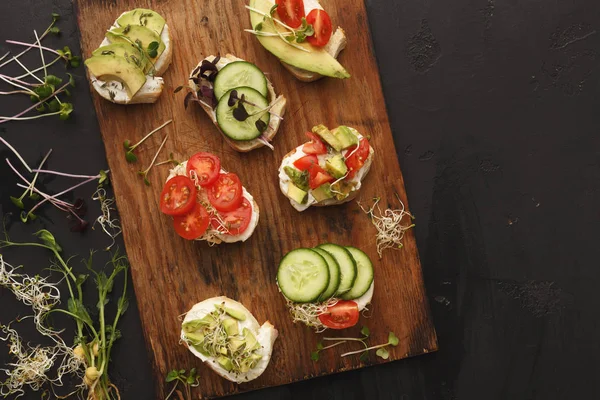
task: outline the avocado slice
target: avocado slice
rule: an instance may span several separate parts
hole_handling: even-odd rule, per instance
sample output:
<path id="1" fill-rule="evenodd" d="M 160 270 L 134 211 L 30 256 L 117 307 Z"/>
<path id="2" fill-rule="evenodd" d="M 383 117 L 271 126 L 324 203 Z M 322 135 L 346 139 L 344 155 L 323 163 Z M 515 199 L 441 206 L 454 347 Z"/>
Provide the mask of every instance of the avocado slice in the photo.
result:
<path id="1" fill-rule="evenodd" d="M 284 171 L 294 185 L 300 189 L 305 190 L 303 191 L 308 191 L 309 187 L 308 182 L 308 171 L 301 171 L 295 168 L 288 166 L 284 166 Z"/>
<path id="2" fill-rule="evenodd" d="M 197 346 L 202 344 L 204 340 L 205 336 L 201 333 L 200 333 L 188 332 L 190 333 L 185 333 L 185 337 L 193 346 Z"/>
<path id="3" fill-rule="evenodd" d="M 258 342 L 256 338 L 252 332 L 247 328 L 243 328 L 243 335 L 245 339 L 247 349 L 253 349 Z"/>
<path id="4" fill-rule="evenodd" d="M 320 124 L 312 128 L 312 132 L 316 134 L 333 148 L 337 151 L 341 151 L 343 148 L 342 144 L 334 134 L 324 125 Z"/>
<path id="5" fill-rule="evenodd" d="M 357 136 L 353 133 L 351 129 L 346 126 L 342 125 L 332 131 L 332 132 L 336 137 L 342 145 L 342 149 L 346 149 L 352 146 L 359 144 L 359 140 Z"/>
<path id="6" fill-rule="evenodd" d="M 139 49 L 134 45 L 130 43 L 113 43 L 100 47 L 92 52 L 92 56 L 116 55 L 125 58 L 129 60 L 145 72 L 151 67 L 146 58 L 141 55 Z"/>
<path id="7" fill-rule="evenodd" d="M 224 311 L 230 316 L 240 321 L 245 321 L 246 319 L 246 315 L 242 312 L 238 310 L 232 309 L 234 308 L 224 307 Z"/>
<path id="8" fill-rule="evenodd" d="M 349 78 L 350 75 L 339 62 L 322 48 L 314 47 L 307 43 L 295 43 L 299 46 L 305 48 L 308 52 L 300 50 L 288 44 L 279 37 L 261 36 L 257 35 L 257 38 L 264 47 L 282 61 L 295 67 L 318 73 L 322 75 L 337 78 Z M 274 28 L 271 23 L 264 22 L 264 16 L 250 10 L 250 18 L 252 27 L 256 29 L 257 25 L 262 23 L 262 32 L 271 33 L 275 32 Z M 267 0 L 249 0 L 249 7 L 255 8 L 268 15 L 274 3 Z M 281 27 L 276 26 L 283 32 L 288 32 Z"/>
<path id="9" fill-rule="evenodd" d="M 294 185 L 295 184 L 289 183 L 288 186 L 287 196 L 293 200 L 300 204 L 303 204 L 307 201 L 308 193 Z"/>
<path id="10" fill-rule="evenodd" d="M 334 195 L 331 191 L 331 184 L 329 183 L 325 183 L 312 191 L 312 194 L 318 203 L 319 202 L 332 198 Z"/>
<path id="11" fill-rule="evenodd" d="M 121 26 L 133 25 L 137 25 L 145 27 L 155 32 L 160 35 L 166 23 L 162 16 L 153 10 L 141 8 L 136 8 L 123 14 L 117 19 L 117 23 Z"/>
<path id="12" fill-rule="evenodd" d="M 209 357 L 211 355 L 203 348 L 202 344 L 197 344 L 199 345 L 192 345 L 193 348 L 197 351 L 205 356 Z"/>
<path id="13" fill-rule="evenodd" d="M 343 156 L 337 154 L 326 160 L 325 166 L 327 171 L 333 176 L 337 179 L 342 178 L 347 172 L 347 167 L 344 160 Z"/>
<path id="14" fill-rule="evenodd" d="M 137 25 L 127 25 L 109 30 L 105 35 L 111 43 L 139 43 L 143 50 L 147 52 L 148 45 L 152 42 L 158 42 L 159 46 L 157 50 L 157 56 L 151 60 L 157 59 L 165 49 L 165 45 L 162 41 L 159 35 L 158 35 L 153 31 L 145 27 Z"/>
<path id="15" fill-rule="evenodd" d="M 233 365 L 232 360 L 225 356 L 219 356 L 217 359 L 218 364 L 223 368 L 228 371 L 230 371 L 233 369 Z"/>
<path id="16" fill-rule="evenodd" d="M 231 351 L 234 353 L 241 349 L 245 347 L 246 343 L 246 341 L 242 339 L 235 338 L 231 338 L 229 341 Z"/>
<path id="17" fill-rule="evenodd" d="M 230 318 L 226 318 L 222 323 L 224 329 L 228 335 L 229 336 L 233 336 L 238 334 L 239 332 L 238 322 L 234 319 Z"/>
<path id="18" fill-rule="evenodd" d="M 85 60 L 85 64 L 92 75 L 101 80 L 115 80 L 123 83 L 130 97 L 132 97 L 143 87 L 146 82 L 146 74 L 132 62 L 122 57 L 114 55 L 106 55 L 102 56 L 93 56 Z"/>

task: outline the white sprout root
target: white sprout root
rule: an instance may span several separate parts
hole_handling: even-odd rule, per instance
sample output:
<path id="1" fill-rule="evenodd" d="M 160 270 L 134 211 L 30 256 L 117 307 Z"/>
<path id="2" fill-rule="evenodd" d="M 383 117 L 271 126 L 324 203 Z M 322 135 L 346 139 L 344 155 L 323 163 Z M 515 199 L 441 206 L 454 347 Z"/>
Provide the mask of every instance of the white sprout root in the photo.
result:
<path id="1" fill-rule="evenodd" d="M 8 368 L 0 369 L 8 376 L 0 385 L 0 395 L 6 397 L 10 395 L 23 396 L 27 387 L 37 392 L 46 382 L 56 386 L 62 386 L 62 376 L 73 374 L 81 375 L 82 360 L 76 356 L 73 349 L 66 345 L 59 336 L 60 332 L 44 326 L 43 321 L 47 313 L 60 302 L 60 292 L 57 287 L 58 283 L 50 283 L 44 278 L 37 276 L 32 277 L 17 272 L 18 268 L 6 263 L 0 254 L 0 286 L 8 289 L 24 304 L 32 307 L 33 315 L 25 318 L 32 318 L 39 333 L 52 339 L 56 345 L 45 347 L 38 346 L 32 347 L 28 344 L 24 344 L 17 331 L 11 327 L 12 322 L 7 325 L 0 325 L 0 340 L 9 343 L 9 353 L 13 358 L 14 362 L 6 364 Z M 50 369 L 56 365 L 59 360 L 55 378 L 49 376 Z M 18 321 L 25 319 L 21 317 Z"/>
<path id="2" fill-rule="evenodd" d="M 286 299 L 286 306 L 287 306 L 294 323 L 299 322 L 305 324 L 305 325 L 314 329 L 316 333 L 320 333 L 326 330 L 326 326 L 322 324 L 318 317 L 319 315 L 324 314 L 329 307 L 333 307 L 339 300 L 336 298 L 331 298 L 323 303 L 296 303 Z"/>
<path id="3" fill-rule="evenodd" d="M 105 189 L 99 186 L 94 194 L 93 193 L 92 199 L 100 202 L 101 215 L 97 218 L 92 227 L 92 230 L 96 224 L 99 224 L 104 232 L 110 237 L 112 241 L 110 245 L 104 249 L 108 251 L 115 243 L 115 239 L 122 233 L 122 229 L 119 224 L 119 219 L 111 217 L 111 212 L 116 210 L 113 206 L 115 202 L 115 198 L 108 198 Z"/>
<path id="4" fill-rule="evenodd" d="M 402 240 L 406 231 L 414 227 L 415 223 L 403 224 L 403 219 L 408 216 L 412 222 L 415 218 L 410 212 L 406 210 L 404 204 L 396 194 L 401 207 L 397 209 L 386 208 L 383 212 L 379 206 L 380 198 L 375 198 L 373 204 L 368 208 L 362 205 L 360 201 L 357 202 L 361 209 L 370 217 L 373 224 L 377 230 L 376 240 L 379 257 L 382 258 L 382 252 L 386 249 L 390 248 L 401 249 L 403 246 Z"/>

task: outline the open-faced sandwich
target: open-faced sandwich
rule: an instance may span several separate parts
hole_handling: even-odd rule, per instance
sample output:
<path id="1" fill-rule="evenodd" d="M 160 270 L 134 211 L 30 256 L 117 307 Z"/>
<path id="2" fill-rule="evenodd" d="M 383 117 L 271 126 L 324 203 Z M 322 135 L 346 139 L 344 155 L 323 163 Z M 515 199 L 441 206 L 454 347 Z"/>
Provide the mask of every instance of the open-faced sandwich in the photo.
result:
<path id="1" fill-rule="evenodd" d="M 326 206 L 340 204 L 350 201 L 355 198 L 364 178 L 369 171 L 374 155 L 374 151 L 368 140 L 353 128 L 342 126 L 330 130 L 323 125 L 314 126 L 311 132 L 306 133 L 311 141 L 299 146 L 284 157 L 279 169 L 279 182 L 281 191 L 289 198 L 293 207 L 301 212 L 311 206 Z"/>
<path id="2" fill-rule="evenodd" d="M 360 312 L 371 302 L 374 291 L 374 269 L 369 257 L 362 251 L 354 247 L 345 247 L 330 243 L 326 243 L 312 249 L 302 248 L 291 251 L 284 256 L 280 263 L 277 275 L 277 282 L 279 289 L 287 301 L 287 305 L 294 322 L 301 322 L 319 332 L 328 328 L 335 329 L 344 329 L 355 325 L 358 321 Z"/>
<path id="3" fill-rule="evenodd" d="M 317 0 L 250 0 L 248 6 L 252 28 L 247 31 L 256 35 L 260 43 L 280 60 L 285 68 L 289 70 L 297 79 L 307 82 L 314 81 L 324 76 L 339 78 L 347 78 L 351 76 L 336 59 L 341 51 L 345 48 L 347 41 L 344 31 L 338 27 L 334 33 L 331 20 L 328 14 L 321 6 Z"/>
<path id="4" fill-rule="evenodd" d="M 163 17 L 153 10 L 138 8 L 123 13 L 106 33 L 100 47 L 93 51 L 92 56 L 85 61 L 93 87 L 102 97 L 112 102 L 120 104 L 147 103 L 154 103 L 162 92 L 164 81 L 160 76 L 165 72 L 171 63 L 172 55 L 172 41 L 170 37 L 168 26 Z"/>
<path id="5" fill-rule="evenodd" d="M 188 83 L 191 91 L 187 96 L 185 101 L 186 107 L 191 98 L 199 103 L 228 142 L 236 151 L 245 152 L 264 146 L 273 147 L 270 143 L 277 132 L 281 121 L 285 112 L 286 100 L 283 95 L 277 96 L 272 84 L 262 71 L 255 65 L 227 53 L 226 57 L 214 56 L 205 57 L 193 70 Z"/>
<path id="6" fill-rule="evenodd" d="M 259 207 L 250 193 L 243 187 L 239 178 L 235 173 L 227 172 L 221 168 L 221 163 L 219 158 L 213 154 L 201 152 L 193 155 L 189 160 L 182 163 L 171 170 L 161 194 L 160 201 L 160 208 L 163 213 L 173 217 L 173 224 L 176 232 L 182 237 L 189 240 L 205 240 L 212 244 L 229 243 L 247 240 L 253 233 L 258 223 L 259 215 Z"/>
<path id="7" fill-rule="evenodd" d="M 278 332 L 271 323 L 267 321 L 261 326 L 249 310 L 240 303 L 224 296 L 207 299 L 196 304 L 187 312 L 183 321 L 181 333 L 181 340 L 195 356 L 199 358 L 208 366 L 224 378 L 237 383 L 247 382 L 260 376 L 268 366 Z"/>

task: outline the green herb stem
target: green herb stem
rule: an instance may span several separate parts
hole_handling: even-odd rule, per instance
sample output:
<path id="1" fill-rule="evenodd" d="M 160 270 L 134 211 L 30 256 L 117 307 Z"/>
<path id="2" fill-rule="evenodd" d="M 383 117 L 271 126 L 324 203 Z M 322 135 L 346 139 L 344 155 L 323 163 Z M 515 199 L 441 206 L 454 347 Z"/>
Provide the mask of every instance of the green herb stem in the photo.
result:
<path id="1" fill-rule="evenodd" d="M 46 98 L 36 103 L 23 111 L 22 111 L 13 117 L 4 117 L 0 116 L 0 124 L 12 120 L 17 119 L 22 115 L 34 109 L 43 103 L 60 93 L 63 92 L 70 83 L 67 83 L 57 90 L 52 94 Z M 30 168 L 29 171 L 31 171 Z M 44 114 L 47 115 L 49 114 Z"/>

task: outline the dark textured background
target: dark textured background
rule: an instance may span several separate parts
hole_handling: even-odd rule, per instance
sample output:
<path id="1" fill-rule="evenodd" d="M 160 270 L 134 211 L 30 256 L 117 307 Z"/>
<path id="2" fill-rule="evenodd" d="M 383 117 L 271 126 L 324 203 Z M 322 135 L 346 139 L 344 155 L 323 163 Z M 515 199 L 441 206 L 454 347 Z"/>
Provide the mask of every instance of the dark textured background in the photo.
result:
<path id="1" fill-rule="evenodd" d="M 436 399 L 513 400 L 594 399 L 600 397 L 596 368 L 600 358 L 600 301 L 596 293 L 599 282 L 600 180 L 600 7 L 595 0 L 551 1 L 482 0 L 436 1 L 366 1 L 388 109 L 411 207 L 417 218 L 416 234 L 440 346 L 439 353 L 235 397 L 242 399 Z M 0 134 L 16 146 L 33 165 L 50 146 L 55 150 L 48 165 L 62 171 L 93 174 L 107 165 L 83 69 L 77 69 L 79 86 L 74 92 L 75 115 L 66 124 L 56 119 L 0 124 Z M 78 49 L 78 33 L 70 1 L 3 1 L 0 14 L 0 39 L 33 39 L 32 30 L 44 31 L 52 10 L 61 13 L 62 38 L 49 44 L 65 43 Z M 131 305 L 121 325 L 125 337 L 115 346 L 112 375 L 126 399 L 149 399 L 155 396 L 135 304 Z M 47 208 L 46 218 L 25 226 L 9 213 L 15 211 L 8 196 L 21 193 L 14 186 L 16 180 L 3 161 L 0 165 L 0 214 L 6 218 L 13 239 L 27 239 L 32 232 L 44 226 L 53 230 L 67 254 L 85 256 L 90 248 L 104 248 L 107 237 L 91 230 L 82 235 L 70 233 L 63 215 Z M 28 271 L 38 272 L 48 264 L 48 253 L 22 251 L 2 251 L 8 262 L 25 265 Z M 0 323 L 28 312 L 6 290 L 0 290 Z M 0 96 L 0 115 L 7 115 L 25 105 Z M 63 189 L 68 181 L 57 179 L 43 181 L 48 190 Z M 95 188 L 88 186 L 75 194 L 88 199 Z M 98 212 L 90 200 L 90 218 Z M 1 161 L 10 153 L 0 147 Z M 34 331 L 25 322 L 22 331 Z M 99 266 L 106 256 L 98 254 Z M 93 297 L 93 286 L 85 292 Z"/>

